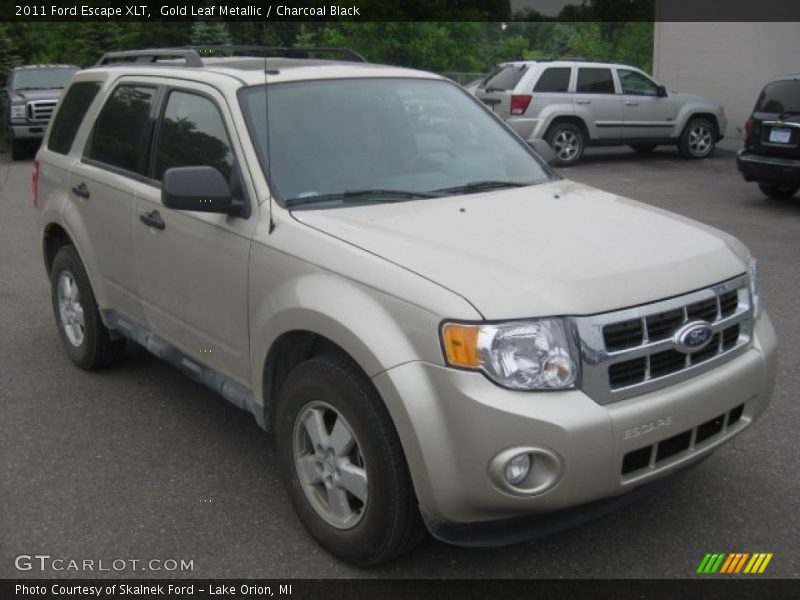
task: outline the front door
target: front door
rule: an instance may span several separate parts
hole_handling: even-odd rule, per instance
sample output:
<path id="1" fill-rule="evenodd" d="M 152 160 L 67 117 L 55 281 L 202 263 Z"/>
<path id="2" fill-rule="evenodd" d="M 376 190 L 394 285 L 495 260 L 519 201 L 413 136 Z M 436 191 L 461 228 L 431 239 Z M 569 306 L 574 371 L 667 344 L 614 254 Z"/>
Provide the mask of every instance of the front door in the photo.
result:
<path id="1" fill-rule="evenodd" d="M 234 128 L 219 107 L 226 106 L 224 97 L 211 88 L 186 86 L 166 88 L 150 172 L 154 184 L 137 196 L 135 233 L 137 270 L 148 326 L 153 332 L 197 361 L 247 386 L 249 381 L 249 344 L 247 296 L 250 237 L 256 219 L 220 214 L 173 210 L 162 205 L 161 198 L 161 181 L 166 170 L 173 167 L 207 165 L 217 168 L 229 182 L 241 183 L 241 173 L 236 160 L 238 149 L 232 142 Z M 232 185 L 243 201 L 250 202 L 242 185 Z"/>
<path id="2" fill-rule="evenodd" d="M 676 106 L 676 101 L 668 96 L 659 96 L 657 84 L 640 72 L 629 69 L 618 69 L 618 74 L 623 94 L 623 136 L 626 142 L 640 140 L 655 140 L 671 137 L 675 126 Z"/>

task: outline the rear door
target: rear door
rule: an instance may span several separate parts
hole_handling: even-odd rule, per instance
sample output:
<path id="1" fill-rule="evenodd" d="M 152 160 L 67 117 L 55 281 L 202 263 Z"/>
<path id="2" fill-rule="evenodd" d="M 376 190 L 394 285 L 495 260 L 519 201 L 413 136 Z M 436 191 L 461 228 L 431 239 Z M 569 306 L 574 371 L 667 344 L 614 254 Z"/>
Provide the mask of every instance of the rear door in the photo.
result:
<path id="1" fill-rule="evenodd" d="M 151 185 L 139 190 L 136 201 L 135 238 L 137 271 L 148 324 L 152 331 L 197 361 L 248 386 L 249 378 L 249 342 L 247 296 L 250 238 L 257 219 L 220 214 L 174 210 L 163 205 L 161 199 L 161 182 L 165 171 L 171 167 L 209 165 L 217 168 L 230 183 L 235 196 L 249 204 L 252 193 L 243 179 L 237 156 L 242 156 L 235 128 L 229 117 L 225 98 L 211 86 L 177 81 L 165 87 L 149 173 Z M 158 228 L 150 223 L 161 220 Z"/>
<path id="2" fill-rule="evenodd" d="M 511 114 L 511 98 L 518 84 L 529 70 L 526 64 L 507 63 L 498 66 L 479 86 L 475 96 L 488 106 L 503 119 L 508 119 Z"/>
<path id="3" fill-rule="evenodd" d="M 617 72 L 623 95 L 623 136 L 626 142 L 644 139 L 661 139 L 670 137 L 675 126 L 676 106 L 676 101 L 668 96 L 658 96 L 659 86 L 647 76 L 637 70 L 618 68 Z"/>
<path id="4" fill-rule="evenodd" d="M 575 92 L 573 99 L 575 114 L 583 119 L 589 129 L 590 137 L 594 140 L 618 140 L 622 138 L 623 111 L 622 106 L 622 96 L 619 92 L 611 68 L 607 67 L 593 67 L 579 66 L 578 71 Z"/>
<path id="5" fill-rule="evenodd" d="M 112 308 L 138 322 L 143 322 L 143 315 L 139 294 L 134 251 L 134 208 L 136 194 L 147 186 L 145 175 L 147 149 L 152 129 L 157 86 L 131 81 L 123 81 L 115 86 L 107 98 L 96 119 L 80 161 L 75 163 L 69 182 L 70 193 L 85 228 L 84 234 L 91 237 L 91 248 L 106 300 L 107 308 Z"/>
<path id="6" fill-rule="evenodd" d="M 763 155 L 788 158 L 800 158 L 800 78 L 774 81 L 765 86 L 758 98 L 753 112 L 747 144 L 749 148 Z"/>

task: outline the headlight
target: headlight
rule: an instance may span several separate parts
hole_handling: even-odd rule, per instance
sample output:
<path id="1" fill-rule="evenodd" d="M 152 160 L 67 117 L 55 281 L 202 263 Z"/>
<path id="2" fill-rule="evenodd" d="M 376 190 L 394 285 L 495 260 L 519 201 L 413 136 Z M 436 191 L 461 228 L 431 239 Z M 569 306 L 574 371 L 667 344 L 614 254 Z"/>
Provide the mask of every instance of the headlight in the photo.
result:
<path id="1" fill-rule="evenodd" d="M 754 315 L 757 320 L 760 316 L 762 307 L 762 287 L 758 276 L 757 263 L 756 258 L 751 258 L 749 264 L 749 280 L 751 299 L 754 311 Z"/>
<path id="2" fill-rule="evenodd" d="M 25 109 L 25 105 L 12 105 L 10 109 L 10 119 L 23 120 L 26 118 Z"/>
<path id="3" fill-rule="evenodd" d="M 578 385 L 579 376 L 576 346 L 564 319 L 542 319 L 527 321 L 517 321 L 498 324 L 477 324 L 445 323 L 442 328 L 442 337 L 447 363 L 452 366 L 483 371 L 490 379 L 502 386 L 516 390 L 573 389 Z"/>

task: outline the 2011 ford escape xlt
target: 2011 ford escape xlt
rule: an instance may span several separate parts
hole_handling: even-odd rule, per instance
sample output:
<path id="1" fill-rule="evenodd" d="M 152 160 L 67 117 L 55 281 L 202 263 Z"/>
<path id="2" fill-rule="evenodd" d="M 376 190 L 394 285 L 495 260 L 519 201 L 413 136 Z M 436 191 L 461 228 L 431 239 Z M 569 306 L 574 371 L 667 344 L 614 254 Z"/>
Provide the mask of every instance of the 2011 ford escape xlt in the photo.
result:
<path id="1" fill-rule="evenodd" d="M 274 433 L 279 466 L 297 512 L 310 533 L 334 555 L 358 565 L 375 564 L 410 549 L 428 530 L 438 538 L 458 544 L 490 544 L 528 537 L 548 523 L 614 505 L 634 490 L 697 462 L 752 424 L 766 408 L 774 380 L 776 337 L 759 292 L 755 262 L 746 247 L 729 235 L 688 219 L 561 178 L 496 116 L 461 87 L 430 73 L 354 61 L 263 57 L 273 50 L 238 49 L 249 56 L 202 57 L 194 48 L 114 53 L 72 78 L 34 166 L 34 203 L 38 206 L 56 321 L 69 358 L 86 370 L 107 366 L 119 358 L 126 338 L 134 340 L 254 415 L 261 426 Z"/>

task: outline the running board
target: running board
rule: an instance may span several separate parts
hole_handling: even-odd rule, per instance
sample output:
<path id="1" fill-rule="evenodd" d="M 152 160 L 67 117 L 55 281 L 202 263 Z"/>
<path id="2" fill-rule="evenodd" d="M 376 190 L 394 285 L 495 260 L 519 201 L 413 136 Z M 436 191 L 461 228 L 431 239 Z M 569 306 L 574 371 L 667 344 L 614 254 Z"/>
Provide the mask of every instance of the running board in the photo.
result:
<path id="1" fill-rule="evenodd" d="M 134 341 L 159 358 L 183 371 L 187 376 L 211 389 L 239 408 L 253 414 L 260 428 L 265 429 L 264 412 L 263 407 L 255 402 L 252 391 L 219 372 L 194 360 L 172 345 L 157 336 L 144 327 L 132 321 L 113 310 L 101 310 L 102 321 L 108 329 Z"/>

